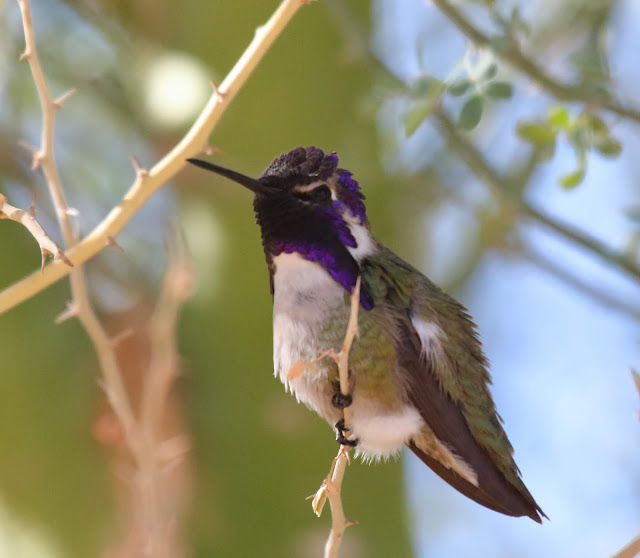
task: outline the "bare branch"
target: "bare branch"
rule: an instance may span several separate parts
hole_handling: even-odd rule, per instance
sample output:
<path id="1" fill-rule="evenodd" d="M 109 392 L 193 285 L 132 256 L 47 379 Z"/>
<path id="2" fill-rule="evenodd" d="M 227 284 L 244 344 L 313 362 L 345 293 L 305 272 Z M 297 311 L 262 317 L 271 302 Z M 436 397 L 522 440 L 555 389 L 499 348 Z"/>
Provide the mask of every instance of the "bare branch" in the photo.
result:
<path id="1" fill-rule="evenodd" d="M 0 219 L 7 219 L 15 221 L 23 225 L 31 234 L 38 243 L 42 257 L 42 267 L 43 269 L 47 255 L 51 255 L 55 259 L 59 259 L 67 265 L 72 267 L 73 265 L 68 259 L 57 244 L 52 240 L 39 223 L 36 218 L 35 204 L 37 197 L 37 192 L 29 210 L 24 210 L 14 207 L 6 202 L 6 197 L 0 193 Z"/>
<path id="2" fill-rule="evenodd" d="M 151 554 L 161 556 L 174 556 L 172 549 L 175 545 L 174 529 L 170 528 L 176 513 L 176 505 L 168 499 L 165 488 L 165 479 L 168 472 L 184 461 L 186 453 L 190 447 L 189 439 L 185 434 L 170 440 L 161 440 L 163 421 L 171 388 L 178 375 L 180 366 L 178 349 L 176 344 L 178 319 L 180 309 L 193 292 L 194 275 L 185 246 L 177 242 L 169 247 L 169 261 L 158 304 L 148 323 L 147 332 L 150 342 L 150 358 L 143 384 L 139 425 L 140 451 L 138 458 L 138 494 L 139 516 L 146 519 L 141 525 L 145 538 L 153 547 Z"/>
<path id="3" fill-rule="evenodd" d="M 638 554 L 640 554 L 640 535 L 627 544 L 626 546 L 614 555 L 613 554 L 612 558 L 637 558 Z"/>
<path id="4" fill-rule="evenodd" d="M 640 309 L 632 304 L 627 300 L 620 299 L 612 295 L 606 290 L 600 290 L 585 280 L 571 272 L 546 256 L 543 252 L 531 245 L 526 244 L 521 247 L 522 255 L 533 264 L 543 271 L 562 281 L 572 288 L 587 295 L 593 300 L 604 307 L 630 317 L 640 322 Z"/>
<path id="5" fill-rule="evenodd" d="M 101 223 L 97 225 L 89 235 L 68 251 L 69 259 L 79 265 L 85 262 L 103 249 L 105 236 L 116 236 L 152 194 L 182 169 L 186 159 L 199 153 L 223 113 L 269 48 L 301 6 L 308 3 L 304 0 L 284 0 L 267 22 L 257 30 L 254 38 L 216 92 L 214 92 L 198 118 L 184 138 L 150 170 L 144 180 L 138 176 L 124 197 L 123 202 L 113 209 Z M 31 275 L 0 292 L 0 314 L 22 302 L 68 274 L 68 269 L 54 261 L 40 273 Z M 25 57 L 31 62 L 32 54 L 28 41 Z M 26 3 L 21 0 L 21 6 Z"/>
<path id="6" fill-rule="evenodd" d="M 26 47 L 24 58 L 28 61 L 36 87 L 42 111 L 42 128 L 40 149 L 34 150 L 34 159 L 38 161 L 44 173 L 46 181 L 54 203 L 64 242 L 67 247 L 72 247 L 77 243 L 60 177 L 55 160 L 53 144 L 55 115 L 60 103 L 70 96 L 70 92 L 63 95 L 57 104 L 52 98 L 38 56 L 28 0 L 18 0 L 22 15 Z M 111 340 L 100 323 L 91 306 L 80 261 L 78 266 L 73 269 L 70 279 L 71 283 L 72 301 L 68 307 L 74 310 L 65 312 L 59 319 L 66 319 L 72 316 L 78 318 L 87 332 L 95 348 L 101 367 L 104 385 L 117 417 L 123 427 L 127 441 L 135 454 L 137 445 L 135 441 L 135 418 L 123 382 Z"/>
<path id="7" fill-rule="evenodd" d="M 328 499 L 332 515 L 332 528 L 325 546 L 324 558 L 337 558 L 345 529 L 356 522 L 346 521 L 341 496 L 341 488 L 346 467 L 350 460 L 349 453 L 349 446 L 341 445 L 338 454 L 334 459 L 328 475 L 313 498 L 312 505 L 315 514 L 320 517 L 325 503 Z M 351 296 L 351 304 L 350 315 L 347 330 L 341 350 L 337 355 L 332 350 L 320 356 L 320 358 L 328 356 L 334 359 L 338 366 L 340 385 L 340 390 L 343 395 L 349 395 L 348 359 L 352 344 L 358 331 L 358 318 L 360 299 L 361 276 L 359 276 Z M 348 406 L 343 409 L 344 426 L 347 432 L 351 417 L 351 408 Z"/>

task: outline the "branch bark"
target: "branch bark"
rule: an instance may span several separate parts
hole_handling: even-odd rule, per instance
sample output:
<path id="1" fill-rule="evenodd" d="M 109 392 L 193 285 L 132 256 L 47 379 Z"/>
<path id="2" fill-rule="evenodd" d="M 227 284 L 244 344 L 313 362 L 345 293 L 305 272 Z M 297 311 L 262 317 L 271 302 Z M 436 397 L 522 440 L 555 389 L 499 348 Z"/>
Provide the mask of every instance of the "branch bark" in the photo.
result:
<path id="1" fill-rule="evenodd" d="M 70 261 L 77 265 L 85 262 L 104 248 L 108 238 L 114 238 L 153 193 L 182 169 L 186 159 L 201 151 L 213 129 L 228 106 L 269 48 L 301 6 L 307 4 L 310 0 L 284 0 L 265 24 L 257 29 L 253 40 L 213 95 L 191 128 L 178 144 L 148 171 L 138 170 L 136 179 L 120 203 L 81 241 L 66 253 Z M 26 300 L 69 273 L 67 266 L 53 262 L 40 273 L 34 273 L 0 292 L 0 314 Z"/>
<path id="2" fill-rule="evenodd" d="M 332 517 L 332 527 L 325 546 L 324 558 L 337 558 L 344 533 L 347 527 L 356 523 L 346 519 L 341 497 L 341 489 L 346 467 L 350 460 L 349 454 L 350 446 L 341 445 L 337 455 L 333 460 L 329 474 L 313 497 L 312 506 L 315 514 L 320 518 L 325 502 L 329 501 Z M 334 359 L 338 366 L 340 390 L 343 395 L 350 395 L 348 361 L 352 344 L 358 330 L 358 318 L 360 299 L 361 276 L 359 276 L 351 296 L 351 302 L 350 315 L 347 329 L 342 348 L 338 354 L 331 350 L 318 358 L 330 357 Z M 344 427 L 347 432 L 351 417 L 351 408 L 346 406 L 343 410 Z"/>
<path id="3" fill-rule="evenodd" d="M 31 234 L 37 242 L 40 248 L 42 258 L 41 267 L 43 269 L 48 255 L 61 260 L 67 265 L 72 266 L 71 262 L 68 260 L 58 245 L 48 235 L 37 220 L 35 206 L 37 198 L 37 192 L 29 209 L 25 210 L 15 207 L 6 202 L 6 196 L 0 193 L 0 219 L 8 219 L 19 223 L 25 227 Z"/>
<path id="4" fill-rule="evenodd" d="M 53 201 L 64 242 L 67 247 L 74 247 L 76 240 L 54 155 L 53 139 L 54 135 L 55 113 L 70 93 L 65 93 L 57 102 L 52 98 L 38 57 L 29 4 L 28 0 L 18 0 L 22 15 L 26 47 L 21 59 L 26 59 L 31 69 L 42 111 L 42 120 L 41 143 L 39 149 L 32 149 L 34 160 L 34 168 L 38 166 L 42 168 Z M 90 302 L 82 268 L 80 264 L 72 269 L 68 265 L 60 264 L 70 274 L 72 300 L 64 317 L 77 317 L 87 332 L 95 348 L 100 363 L 103 376 L 103 386 L 116 415 L 123 428 L 128 443 L 135 454 L 137 449 L 135 430 L 135 418 L 124 385 L 111 340 L 103 328 L 93 310 Z"/>

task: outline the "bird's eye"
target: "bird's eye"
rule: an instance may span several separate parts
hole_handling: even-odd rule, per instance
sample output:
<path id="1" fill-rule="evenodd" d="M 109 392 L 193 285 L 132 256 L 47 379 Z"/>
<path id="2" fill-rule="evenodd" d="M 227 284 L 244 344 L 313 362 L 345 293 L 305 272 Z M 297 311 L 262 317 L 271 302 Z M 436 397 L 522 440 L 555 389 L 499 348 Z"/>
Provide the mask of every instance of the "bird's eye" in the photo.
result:
<path id="1" fill-rule="evenodd" d="M 307 201 L 314 203 L 324 203 L 331 200 L 332 196 L 331 191 L 328 186 L 323 184 L 319 186 L 308 192 L 304 192 L 297 194 L 298 198 Z"/>

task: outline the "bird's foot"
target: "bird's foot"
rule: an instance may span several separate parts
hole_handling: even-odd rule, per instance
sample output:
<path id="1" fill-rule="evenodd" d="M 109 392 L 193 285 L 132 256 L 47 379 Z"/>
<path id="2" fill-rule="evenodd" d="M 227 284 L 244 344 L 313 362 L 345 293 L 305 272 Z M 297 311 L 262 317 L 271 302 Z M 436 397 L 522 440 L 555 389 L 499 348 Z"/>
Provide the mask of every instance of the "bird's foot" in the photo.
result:
<path id="1" fill-rule="evenodd" d="M 340 419 L 334 426 L 337 432 L 336 440 L 341 446 L 356 447 L 360 441 L 357 439 L 350 439 L 345 436 L 345 432 L 352 430 L 345 426 L 344 419 Z"/>
<path id="2" fill-rule="evenodd" d="M 342 410 L 349 406 L 353 403 L 353 399 L 351 395 L 347 394 L 343 394 L 343 393 L 339 391 L 334 393 L 331 399 L 332 404 L 336 409 Z"/>
<path id="3" fill-rule="evenodd" d="M 342 410 L 350 406 L 353 402 L 353 398 L 351 394 L 344 394 L 341 390 L 339 381 L 333 381 L 332 386 L 334 393 L 331 398 L 332 405 L 337 409 Z"/>

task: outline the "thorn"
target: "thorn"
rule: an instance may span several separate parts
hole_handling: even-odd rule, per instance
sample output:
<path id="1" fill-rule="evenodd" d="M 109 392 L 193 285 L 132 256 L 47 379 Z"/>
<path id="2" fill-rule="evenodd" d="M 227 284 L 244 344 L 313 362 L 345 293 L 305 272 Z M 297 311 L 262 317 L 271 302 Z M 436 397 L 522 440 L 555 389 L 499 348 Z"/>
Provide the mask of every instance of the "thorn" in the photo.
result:
<path id="1" fill-rule="evenodd" d="M 358 525 L 359 525 L 359 522 L 355 520 L 353 521 L 347 520 L 345 523 L 345 527 L 353 526 Z"/>
<path id="2" fill-rule="evenodd" d="M 134 155 L 130 157 L 134 168 L 136 172 L 136 174 L 138 178 L 142 178 L 148 175 L 148 171 L 142 167 Z"/>
<path id="3" fill-rule="evenodd" d="M 20 55 L 19 60 L 20 61 L 22 61 L 31 58 L 32 53 L 31 52 L 28 47 L 27 47 L 24 52 Z"/>
<path id="4" fill-rule="evenodd" d="M 38 191 L 35 191 L 33 199 L 30 208 L 28 209 L 28 213 L 34 217 L 36 217 L 36 210 L 35 208 L 38 196 Z"/>
<path id="5" fill-rule="evenodd" d="M 135 333 L 133 328 L 128 327 L 114 337 L 110 339 L 110 344 L 112 348 L 115 348 L 121 343 L 125 340 L 130 337 Z"/>
<path id="6" fill-rule="evenodd" d="M 213 90 L 215 95 L 222 101 L 226 98 L 227 94 L 220 91 L 216 83 L 212 80 L 210 80 L 210 84 Z"/>
<path id="7" fill-rule="evenodd" d="M 41 272 L 43 272 L 46 262 L 47 256 L 54 256 L 54 254 L 48 250 L 44 248 L 41 248 Z"/>
<path id="8" fill-rule="evenodd" d="M 77 317 L 79 309 L 77 303 L 73 301 L 68 301 L 66 308 L 61 314 L 57 316 L 55 320 L 55 324 L 58 325 L 66 321 L 71 318 Z"/>
<path id="9" fill-rule="evenodd" d="M 42 152 L 33 146 L 21 140 L 17 143 L 32 154 L 32 159 L 31 170 L 36 170 L 40 164 L 42 157 Z"/>
<path id="10" fill-rule="evenodd" d="M 79 211 L 75 208 L 69 207 L 65 209 L 64 212 L 67 216 L 71 216 L 75 217 L 79 216 Z"/>
<path id="11" fill-rule="evenodd" d="M 64 93 L 55 100 L 54 99 L 53 104 L 56 109 L 60 109 L 64 102 L 65 102 L 73 95 L 77 92 L 77 88 L 72 88 Z"/>
<path id="12" fill-rule="evenodd" d="M 115 240 L 113 236 L 109 235 L 105 235 L 105 244 L 108 246 L 112 246 L 117 248 L 122 251 L 124 251 L 124 250 L 120 244 Z"/>
<path id="13" fill-rule="evenodd" d="M 72 267 L 74 267 L 73 263 L 72 263 L 60 248 L 58 248 L 58 252 L 57 253 L 54 257 L 54 259 L 58 259 L 64 262 L 67 266 Z"/>

